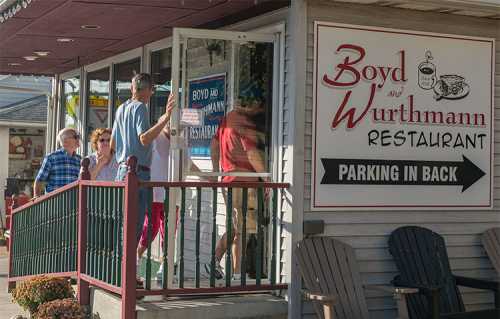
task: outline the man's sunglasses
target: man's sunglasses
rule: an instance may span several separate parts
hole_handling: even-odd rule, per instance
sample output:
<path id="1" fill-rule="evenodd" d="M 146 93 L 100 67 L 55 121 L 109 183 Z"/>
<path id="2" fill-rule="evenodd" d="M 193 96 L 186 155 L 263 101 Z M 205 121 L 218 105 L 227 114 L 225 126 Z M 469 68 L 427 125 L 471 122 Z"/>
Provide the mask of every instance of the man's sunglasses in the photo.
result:
<path id="1" fill-rule="evenodd" d="M 110 139 L 100 138 L 98 141 L 102 143 L 106 142 L 110 142 Z"/>

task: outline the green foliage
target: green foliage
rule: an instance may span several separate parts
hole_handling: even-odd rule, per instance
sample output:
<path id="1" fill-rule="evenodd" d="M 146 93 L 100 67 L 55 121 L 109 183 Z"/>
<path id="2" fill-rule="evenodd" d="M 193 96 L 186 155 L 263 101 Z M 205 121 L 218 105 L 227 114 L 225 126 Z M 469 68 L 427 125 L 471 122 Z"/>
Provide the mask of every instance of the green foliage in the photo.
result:
<path id="1" fill-rule="evenodd" d="M 37 319 L 85 319 L 84 311 L 77 301 L 71 298 L 66 298 L 68 299 L 55 300 L 42 304 L 38 309 L 36 316 Z"/>
<path id="2" fill-rule="evenodd" d="M 58 299 L 74 298 L 74 292 L 68 280 L 63 278 L 50 277 L 46 276 L 39 276 L 22 283 L 12 292 L 13 300 L 17 303 L 24 309 L 29 311 L 33 316 L 38 310 L 38 308 L 41 304 Z M 60 318 L 66 318 L 65 316 Z"/>

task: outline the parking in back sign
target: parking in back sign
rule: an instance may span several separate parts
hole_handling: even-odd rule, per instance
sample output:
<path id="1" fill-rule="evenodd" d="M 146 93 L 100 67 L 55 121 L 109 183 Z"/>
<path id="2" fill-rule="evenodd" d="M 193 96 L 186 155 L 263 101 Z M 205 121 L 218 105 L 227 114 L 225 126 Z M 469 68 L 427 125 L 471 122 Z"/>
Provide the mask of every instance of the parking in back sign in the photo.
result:
<path id="1" fill-rule="evenodd" d="M 312 196 L 312 210 L 435 209 L 488 209 L 492 207 L 493 122 L 494 40 L 452 35 L 315 22 Z"/>

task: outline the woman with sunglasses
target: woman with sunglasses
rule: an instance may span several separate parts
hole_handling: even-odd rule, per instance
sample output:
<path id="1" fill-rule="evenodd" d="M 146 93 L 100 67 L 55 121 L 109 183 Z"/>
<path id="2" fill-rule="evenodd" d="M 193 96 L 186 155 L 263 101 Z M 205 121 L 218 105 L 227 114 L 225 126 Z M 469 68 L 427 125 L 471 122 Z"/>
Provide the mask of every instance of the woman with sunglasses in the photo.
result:
<path id="1" fill-rule="evenodd" d="M 90 140 L 91 140 L 91 145 L 94 153 L 89 156 L 90 162 L 89 169 L 92 180 L 115 181 L 116 176 L 119 164 L 117 162 L 110 146 L 111 133 L 111 129 L 107 128 L 97 128 L 92 132 Z"/>

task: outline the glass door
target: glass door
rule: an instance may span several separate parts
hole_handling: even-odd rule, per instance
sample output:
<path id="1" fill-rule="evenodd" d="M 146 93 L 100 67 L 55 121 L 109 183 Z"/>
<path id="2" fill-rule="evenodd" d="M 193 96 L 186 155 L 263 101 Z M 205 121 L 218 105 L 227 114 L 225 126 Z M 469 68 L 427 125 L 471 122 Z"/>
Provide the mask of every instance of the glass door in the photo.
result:
<path id="1" fill-rule="evenodd" d="M 176 28 L 173 32 L 172 61 L 172 80 L 171 89 L 178 104 L 171 121 L 171 138 L 170 177 L 172 181 L 199 179 L 205 180 L 234 181 L 250 181 L 269 180 L 274 166 L 272 149 L 278 109 L 278 78 L 279 36 L 274 34 L 234 32 L 211 30 L 185 29 Z M 200 223 L 199 236 L 202 246 L 209 246 L 212 235 L 212 222 L 208 217 L 212 215 L 210 205 L 202 205 L 201 220 L 196 220 L 194 212 L 186 211 L 186 223 Z M 225 189 L 217 195 L 220 200 L 217 214 L 222 216 L 225 212 Z M 180 200 L 171 200 L 169 212 L 169 220 L 175 220 L 175 204 Z M 169 258 L 168 285 L 172 283 L 174 258 Z M 184 235 L 185 240 L 194 242 L 196 235 L 194 231 L 187 229 Z M 202 263 L 207 263 L 211 256 L 206 252 L 202 252 L 199 257 Z M 184 253 L 184 259 L 196 258 L 187 249 Z M 175 238 L 173 227 L 168 227 L 168 238 Z M 171 198 L 179 198 L 175 189 L 170 189 Z M 225 226 L 221 224 L 217 229 L 219 238 Z M 170 244 L 168 255 L 174 256 L 174 247 Z M 193 199 L 195 195 L 187 190 L 188 201 Z M 240 136 L 235 143 L 227 142 L 236 135 Z M 186 203 L 186 207 L 195 207 L 194 203 Z M 223 138 L 219 135 L 229 133 Z"/>
<path id="2" fill-rule="evenodd" d="M 172 127 L 175 135 L 172 141 L 174 151 L 173 156 L 179 156 L 176 161 L 173 157 L 172 174 L 178 179 L 190 176 L 209 177 L 219 177 L 224 180 L 254 180 L 271 176 L 271 160 L 272 123 L 274 104 L 275 69 L 276 41 L 277 37 L 272 34 L 248 33 L 223 31 L 188 29 L 174 29 L 172 87 L 179 103 L 179 111 L 173 118 Z M 233 129 L 246 137 L 244 143 L 228 150 L 233 161 L 242 164 L 231 167 L 221 167 L 212 161 L 218 138 L 217 131 L 222 122 L 225 127 Z M 250 165 L 247 152 L 250 148 L 257 151 L 251 153 L 259 157 L 262 163 L 257 170 Z M 229 154 L 218 154 L 219 158 Z"/>

